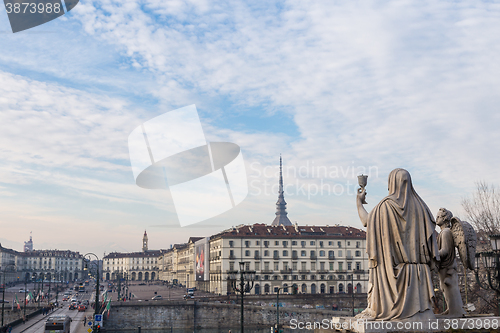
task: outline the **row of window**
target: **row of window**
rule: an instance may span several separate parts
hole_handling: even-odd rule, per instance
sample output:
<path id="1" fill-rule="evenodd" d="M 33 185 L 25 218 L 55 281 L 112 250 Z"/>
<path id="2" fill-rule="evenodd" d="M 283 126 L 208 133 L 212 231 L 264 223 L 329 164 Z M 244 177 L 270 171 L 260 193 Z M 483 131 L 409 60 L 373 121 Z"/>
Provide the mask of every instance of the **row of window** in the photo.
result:
<path id="1" fill-rule="evenodd" d="M 338 288 L 337 293 L 345 293 L 344 284 L 340 283 L 337 288 Z M 360 293 L 363 291 L 360 282 L 355 287 L 354 293 Z M 271 286 L 265 283 L 263 292 L 267 294 L 271 292 Z M 302 284 L 299 290 L 302 293 L 307 293 L 308 289 L 306 284 Z M 317 293 L 316 286 L 313 282 L 310 287 L 310 293 L 313 294 Z M 326 293 L 326 285 L 321 283 L 319 293 Z M 255 294 L 260 294 L 261 292 L 260 285 L 256 283 L 255 288 Z M 353 291 L 351 283 L 347 283 L 347 293 L 352 293 Z M 289 292 L 287 285 L 283 285 L 283 293 L 287 293 L 290 292 L 292 288 L 291 287 Z M 335 286 L 329 286 L 329 293 L 331 294 L 335 293 Z M 279 291 L 278 287 L 274 287 L 274 293 L 278 293 Z"/>
<path id="2" fill-rule="evenodd" d="M 298 270 L 298 262 L 292 262 L 292 267 L 289 266 L 288 262 L 282 262 L 282 268 L 285 272 L 290 269 L 295 271 Z M 264 262 L 262 271 L 270 271 L 270 262 Z M 301 262 L 300 271 L 307 271 L 308 267 L 307 262 Z M 343 262 L 337 262 L 337 271 L 343 271 L 344 267 Z M 260 262 L 254 262 L 254 270 L 259 272 L 261 267 Z M 319 269 L 321 271 L 326 271 L 326 267 L 327 267 L 325 262 L 320 262 Z M 316 262 L 310 262 L 310 270 L 313 271 L 317 270 Z M 274 271 L 279 271 L 280 267 L 279 262 L 274 262 L 273 264 Z M 355 270 L 362 270 L 361 262 L 355 262 Z M 334 271 L 335 262 L 330 262 L 328 267 L 330 271 Z M 233 271 L 235 266 L 235 262 L 229 262 L 229 270 Z M 348 261 L 346 269 L 349 271 L 353 269 L 352 263 Z M 245 262 L 245 270 L 250 270 L 250 262 Z"/>
<path id="3" fill-rule="evenodd" d="M 149 263 L 153 264 L 153 260 L 151 258 L 151 262 L 149 259 L 145 260 L 141 259 L 134 259 L 130 261 L 128 262 L 130 263 L 135 264 L 144 263 L 150 264 Z M 111 260 L 113 261 L 106 261 L 105 264 L 115 264 L 115 260 Z M 127 263 L 126 259 L 125 261 L 118 260 L 117 263 L 117 264 L 121 263 L 122 264 Z M 157 262 L 156 258 L 154 261 L 155 265 Z"/>
<path id="4" fill-rule="evenodd" d="M 327 252 L 330 258 L 335 258 L 335 251 L 331 250 Z M 300 257 L 307 257 L 307 251 L 305 250 L 300 250 Z M 320 257 L 326 257 L 326 251 L 320 249 L 319 254 Z M 282 250 L 282 256 L 285 257 L 289 256 L 289 250 Z M 254 257 L 259 258 L 260 256 L 260 250 L 254 250 Z M 244 254 L 247 258 L 251 256 L 251 250 L 245 250 Z M 270 254 L 270 250 L 263 250 L 264 257 L 268 257 Z M 352 257 L 351 250 L 346 250 L 346 258 Z M 298 257 L 298 251 L 293 249 L 292 253 L 292 257 Z M 355 253 L 355 257 L 361 257 L 361 251 L 356 249 Z M 273 254 L 274 257 L 279 257 L 279 251 L 274 249 Z M 311 257 L 316 257 L 316 251 L 312 250 L 311 249 L 310 254 Z M 338 250 L 338 257 L 344 256 L 342 250 Z M 234 255 L 234 250 L 230 250 L 230 256 L 233 257 Z"/>
<path id="5" fill-rule="evenodd" d="M 66 257 L 73 258 L 78 258 L 79 256 L 75 254 L 55 254 L 51 252 L 49 253 L 43 252 L 45 253 L 41 253 L 37 256 L 35 257 L 46 257 L 51 256 L 49 257 L 64 258 L 62 257 L 68 258 Z"/>
<path id="6" fill-rule="evenodd" d="M 281 245 L 284 247 L 288 247 L 289 241 L 281 241 Z M 247 248 L 251 246 L 251 241 L 248 240 L 244 242 L 244 244 Z M 263 241 L 264 248 L 265 247 L 269 247 L 270 243 L 270 241 Z M 301 247 L 305 247 L 307 245 L 307 241 L 300 241 Z M 319 247 L 324 247 L 325 242 L 323 241 L 318 241 Z M 298 242 L 299 241 L 291 241 L 291 245 L 293 246 L 297 246 Z M 310 246 L 316 246 L 316 241 L 309 241 Z M 356 241 L 356 248 L 360 248 L 361 244 L 361 242 L 360 241 Z M 230 240 L 229 242 L 229 246 L 234 248 L 234 241 Z M 275 240 L 274 243 L 275 246 L 280 246 L 280 241 Z M 328 246 L 334 246 L 334 241 L 328 241 Z M 337 245 L 339 248 L 343 246 L 341 241 L 337 241 Z M 260 246 L 260 241 L 256 239 L 255 244 L 256 246 Z M 351 246 L 351 242 L 347 240 L 347 246 Z"/>
<path id="7" fill-rule="evenodd" d="M 318 276 L 314 275 L 300 275 L 300 280 L 316 280 Z M 261 280 L 279 280 L 279 276 L 277 275 L 269 276 L 271 275 L 263 275 Z M 322 280 L 333 280 L 336 278 L 332 275 L 319 275 L 319 279 Z M 292 275 L 290 280 L 299 280 L 299 275 Z M 344 280 L 344 275 L 338 275 L 337 280 Z M 283 275 L 282 278 L 284 280 L 289 280 L 289 276 L 287 275 Z M 347 280 L 351 280 L 352 276 L 347 274 L 346 278 Z M 254 280 L 260 280 L 260 276 L 256 275 Z M 360 275 L 357 275 L 357 279 L 355 280 L 361 280 Z"/>

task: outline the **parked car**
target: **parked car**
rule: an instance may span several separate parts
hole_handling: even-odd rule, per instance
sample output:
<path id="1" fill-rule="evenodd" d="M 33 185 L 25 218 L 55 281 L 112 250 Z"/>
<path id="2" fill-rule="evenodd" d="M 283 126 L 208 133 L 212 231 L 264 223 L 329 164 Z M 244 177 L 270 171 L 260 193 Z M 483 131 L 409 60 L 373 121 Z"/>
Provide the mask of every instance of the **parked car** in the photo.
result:
<path id="1" fill-rule="evenodd" d="M 152 300 L 162 300 L 163 299 L 161 295 L 157 295 L 153 297 L 152 296 Z"/>
<path id="2" fill-rule="evenodd" d="M 5 300 L 1 300 L 0 298 L 0 304 L 3 303 L 9 303 L 9 301 Z"/>

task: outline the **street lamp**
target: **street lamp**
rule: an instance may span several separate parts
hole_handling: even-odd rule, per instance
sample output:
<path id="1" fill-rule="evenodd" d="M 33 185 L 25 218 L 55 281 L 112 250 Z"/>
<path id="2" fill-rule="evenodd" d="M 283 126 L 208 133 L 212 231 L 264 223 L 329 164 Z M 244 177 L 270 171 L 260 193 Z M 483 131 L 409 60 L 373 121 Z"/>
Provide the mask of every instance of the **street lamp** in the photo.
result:
<path id="1" fill-rule="evenodd" d="M 481 288 L 486 289 L 490 289 L 496 292 L 498 310 L 500 316 L 500 234 L 496 234 L 494 235 L 489 235 L 490 239 L 491 245 L 493 251 L 477 253 L 476 256 L 476 266 L 475 273 L 477 282 Z M 481 261 L 485 269 L 487 274 L 488 284 L 484 284 L 480 282 L 479 275 L 479 265 Z"/>
<path id="2" fill-rule="evenodd" d="M 277 316 L 276 332 L 280 332 L 279 323 L 279 294 L 280 290 L 284 289 L 289 287 L 278 287 L 277 290 L 277 300 L 276 305 L 277 311 L 276 309 Z"/>
<path id="3" fill-rule="evenodd" d="M 13 264 L 8 264 L 2 271 L 3 282 L 2 287 L 2 321 L 1 325 L 3 328 L 4 324 L 4 313 L 5 295 L 5 276 L 6 268 L 10 266 L 13 266 L 15 269 L 15 265 Z"/>
<path id="4" fill-rule="evenodd" d="M 116 286 L 118 293 L 118 301 L 120 301 L 121 297 L 121 271 L 119 268 L 116 272 L 115 270 L 115 275 L 117 279 L 117 288 Z"/>
<path id="5" fill-rule="evenodd" d="M 90 256 L 94 256 L 96 258 L 97 262 L 98 263 L 93 262 L 96 266 L 96 289 L 95 294 L 96 292 L 95 299 L 94 313 L 93 328 L 93 333 L 97 333 L 98 328 L 95 322 L 96 315 L 98 314 L 99 308 L 99 278 L 100 280 L 99 273 L 99 258 L 93 253 L 88 253 L 82 256 L 86 259 L 85 263 L 85 267 L 84 270 L 88 270 L 88 263 L 91 263 L 90 259 Z M 85 257 L 89 256 L 89 259 L 86 258 Z"/>
<path id="6" fill-rule="evenodd" d="M 125 271 L 125 290 L 124 288 L 125 292 L 125 300 L 129 300 L 128 282 L 128 271 Z"/>
<path id="7" fill-rule="evenodd" d="M 56 303 L 55 301 L 56 307 L 59 307 L 58 300 L 59 287 L 60 271 L 59 273 L 56 269 L 55 273 L 56 285 Z M 59 276 L 59 280 L 58 278 Z"/>
<path id="8" fill-rule="evenodd" d="M 26 299 L 27 295 L 27 284 L 28 274 L 30 273 L 25 273 L 25 285 L 24 292 L 25 290 L 24 301 L 24 308 L 23 323 L 23 325 L 26 319 L 26 309 L 27 303 Z M 33 287 L 34 289 L 34 284 Z"/>
<path id="9" fill-rule="evenodd" d="M 241 294 L 241 333 L 245 332 L 244 331 L 244 294 L 249 292 L 253 289 L 254 285 L 255 275 L 255 271 L 249 271 L 244 270 L 245 266 L 245 262 L 239 262 L 240 271 L 239 269 L 240 276 L 239 287 L 237 281 L 237 271 L 232 271 L 228 272 L 230 276 L 229 277 L 231 284 L 232 289 Z"/>
<path id="10" fill-rule="evenodd" d="M 48 297 L 47 298 L 47 305 L 50 305 L 50 301 L 51 295 L 50 296 L 51 290 L 51 282 L 53 278 L 54 273 L 51 272 L 49 276 L 50 276 L 49 281 Z"/>

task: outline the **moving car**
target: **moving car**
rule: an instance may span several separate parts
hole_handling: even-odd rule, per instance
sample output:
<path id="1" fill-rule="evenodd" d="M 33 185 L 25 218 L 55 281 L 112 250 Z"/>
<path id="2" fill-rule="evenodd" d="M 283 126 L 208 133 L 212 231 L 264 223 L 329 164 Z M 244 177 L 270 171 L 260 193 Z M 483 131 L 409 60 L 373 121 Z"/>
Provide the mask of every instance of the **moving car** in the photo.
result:
<path id="1" fill-rule="evenodd" d="M 82 312 L 86 311 L 86 306 L 82 304 L 81 303 L 78 307 L 78 312 Z"/>
<path id="2" fill-rule="evenodd" d="M 72 302 L 69 306 L 69 310 L 72 310 L 77 309 L 77 305 L 76 302 Z"/>
<path id="3" fill-rule="evenodd" d="M 183 296 L 185 300 L 190 299 L 194 299 L 194 295 L 192 294 L 190 295 L 188 294 Z"/>
<path id="4" fill-rule="evenodd" d="M 153 297 L 152 296 L 152 300 L 162 300 L 163 299 L 161 295 L 157 295 Z"/>

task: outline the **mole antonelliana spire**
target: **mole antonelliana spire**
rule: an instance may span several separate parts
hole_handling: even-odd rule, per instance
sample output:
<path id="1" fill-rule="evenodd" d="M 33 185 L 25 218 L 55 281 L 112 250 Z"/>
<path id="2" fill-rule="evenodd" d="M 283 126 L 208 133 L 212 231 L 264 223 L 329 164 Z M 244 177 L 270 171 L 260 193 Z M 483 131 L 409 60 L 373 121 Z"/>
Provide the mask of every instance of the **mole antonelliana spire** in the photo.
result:
<path id="1" fill-rule="evenodd" d="M 272 223 L 272 225 L 283 225 L 288 226 L 293 225 L 287 216 L 286 206 L 286 202 L 284 198 L 283 182 L 282 171 L 282 159 L 280 154 L 280 170 L 279 187 L 279 191 L 278 200 L 276 204 L 276 217 Z"/>

